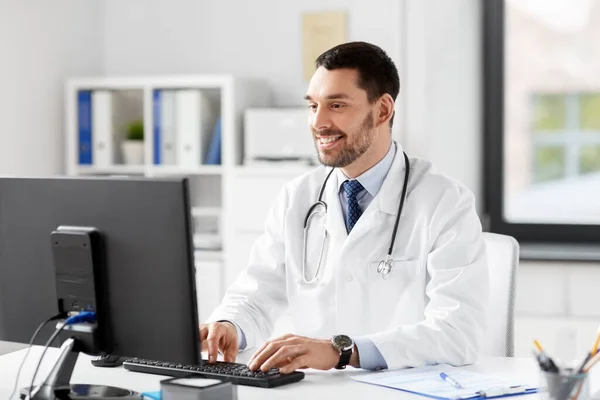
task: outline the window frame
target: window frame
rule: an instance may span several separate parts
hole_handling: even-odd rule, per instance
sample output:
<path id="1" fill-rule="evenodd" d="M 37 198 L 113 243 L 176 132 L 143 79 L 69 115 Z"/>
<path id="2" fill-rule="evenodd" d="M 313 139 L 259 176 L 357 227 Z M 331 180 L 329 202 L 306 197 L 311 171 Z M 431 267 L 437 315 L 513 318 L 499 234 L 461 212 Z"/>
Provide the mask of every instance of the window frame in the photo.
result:
<path id="1" fill-rule="evenodd" d="M 513 236 L 520 242 L 537 243 L 559 243 L 600 244 L 600 225 L 558 224 L 538 224 L 509 222 L 503 217 L 504 199 L 504 65 L 505 21 L 505 0 L 481 0 L 482 12 L 482 28 L 483 38 L 482 43 L 483 71 L 482 75 L 483 121 L 483 148 L 484 170 L 483 176 L 484 202 L 484 211 L 486 215 L 489 231 Z"/>

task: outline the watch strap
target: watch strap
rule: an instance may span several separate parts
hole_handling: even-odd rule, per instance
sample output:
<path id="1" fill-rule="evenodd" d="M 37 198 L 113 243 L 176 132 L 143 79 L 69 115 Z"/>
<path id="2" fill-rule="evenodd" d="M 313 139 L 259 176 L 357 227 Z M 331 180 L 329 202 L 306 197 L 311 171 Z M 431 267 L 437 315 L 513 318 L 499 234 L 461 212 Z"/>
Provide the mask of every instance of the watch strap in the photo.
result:
<path id="1" fill-rule="evenodd" d="M 347 350 L 342 350 L 341 352 L 339 361 L 335 368 L 338 369 L 345 369 L 345 368 L 350 362 L 351 357 L 353 350 L 353 348 L 351 348 Z"/>

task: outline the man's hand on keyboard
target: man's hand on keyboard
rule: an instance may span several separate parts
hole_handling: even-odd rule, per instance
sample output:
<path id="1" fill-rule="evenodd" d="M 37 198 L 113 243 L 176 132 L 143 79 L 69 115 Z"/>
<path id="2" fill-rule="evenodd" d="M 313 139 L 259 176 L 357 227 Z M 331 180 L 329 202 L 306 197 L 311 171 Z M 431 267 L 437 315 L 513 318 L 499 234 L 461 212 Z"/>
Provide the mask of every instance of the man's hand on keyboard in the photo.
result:
<path id="1" fill-rule="evenodd" d="M 333 346 L 330 340 L 315 339 L 288 334 L 279 338 L 266 342 L 252 357 L 248 363 L 249 369 L 254 371 L 260 369 L 265 372 L 273 368 L 279 368 L 280 372 L 285 374 L 301 368 L 311 368 L 323 370 L 328 370 L 335 367 L 339 363 L 340 353 Z"/>
<path id="2" fill-rule="evenodd" d="M 207 351 L 209 363 L 216 363 L 218 352 L 222 353 L 226 362 L 235 362 L 239 350 L 238 347 L 238 342 L 237 331 L 234 325 L 228 322 L 212 322 L 212 323 L 200 325 L 200 333 L 202 345 L 202 351 Z"/>

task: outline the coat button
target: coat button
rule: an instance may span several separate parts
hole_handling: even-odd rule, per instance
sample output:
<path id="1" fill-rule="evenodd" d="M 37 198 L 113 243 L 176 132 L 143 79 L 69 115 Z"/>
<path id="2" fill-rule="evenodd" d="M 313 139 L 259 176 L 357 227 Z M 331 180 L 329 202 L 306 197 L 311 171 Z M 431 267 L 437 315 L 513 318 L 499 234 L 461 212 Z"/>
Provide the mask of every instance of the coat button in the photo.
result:
<path id="1" fill-rule="evenodd" d="M 352 282 L 353 280 L 353 276 L 349 273 L 345 273 L 344 278 L 345 281 L 348 282 Z"/>

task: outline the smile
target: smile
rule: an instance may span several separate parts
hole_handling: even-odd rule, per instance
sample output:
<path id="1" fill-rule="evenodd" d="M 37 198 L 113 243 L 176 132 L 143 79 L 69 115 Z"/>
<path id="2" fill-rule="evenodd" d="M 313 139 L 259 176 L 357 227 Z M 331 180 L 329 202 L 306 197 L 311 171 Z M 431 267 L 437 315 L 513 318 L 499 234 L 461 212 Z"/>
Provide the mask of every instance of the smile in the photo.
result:
<path id="1" fill-rule="evenodd" d="M 337 140 L 342 137 L 340 136 L 336 136 L 334 137 L 319 137 L 320 143 L 325 144 L 327 144 Z"/>
<path id="2" fill-rule="evenodd" d="M 324 137 L 318 137 L 319 147 L 322 148 L 329 148 L 334 146 L 342 137 L 343 136 L 328 136 Z"/>

